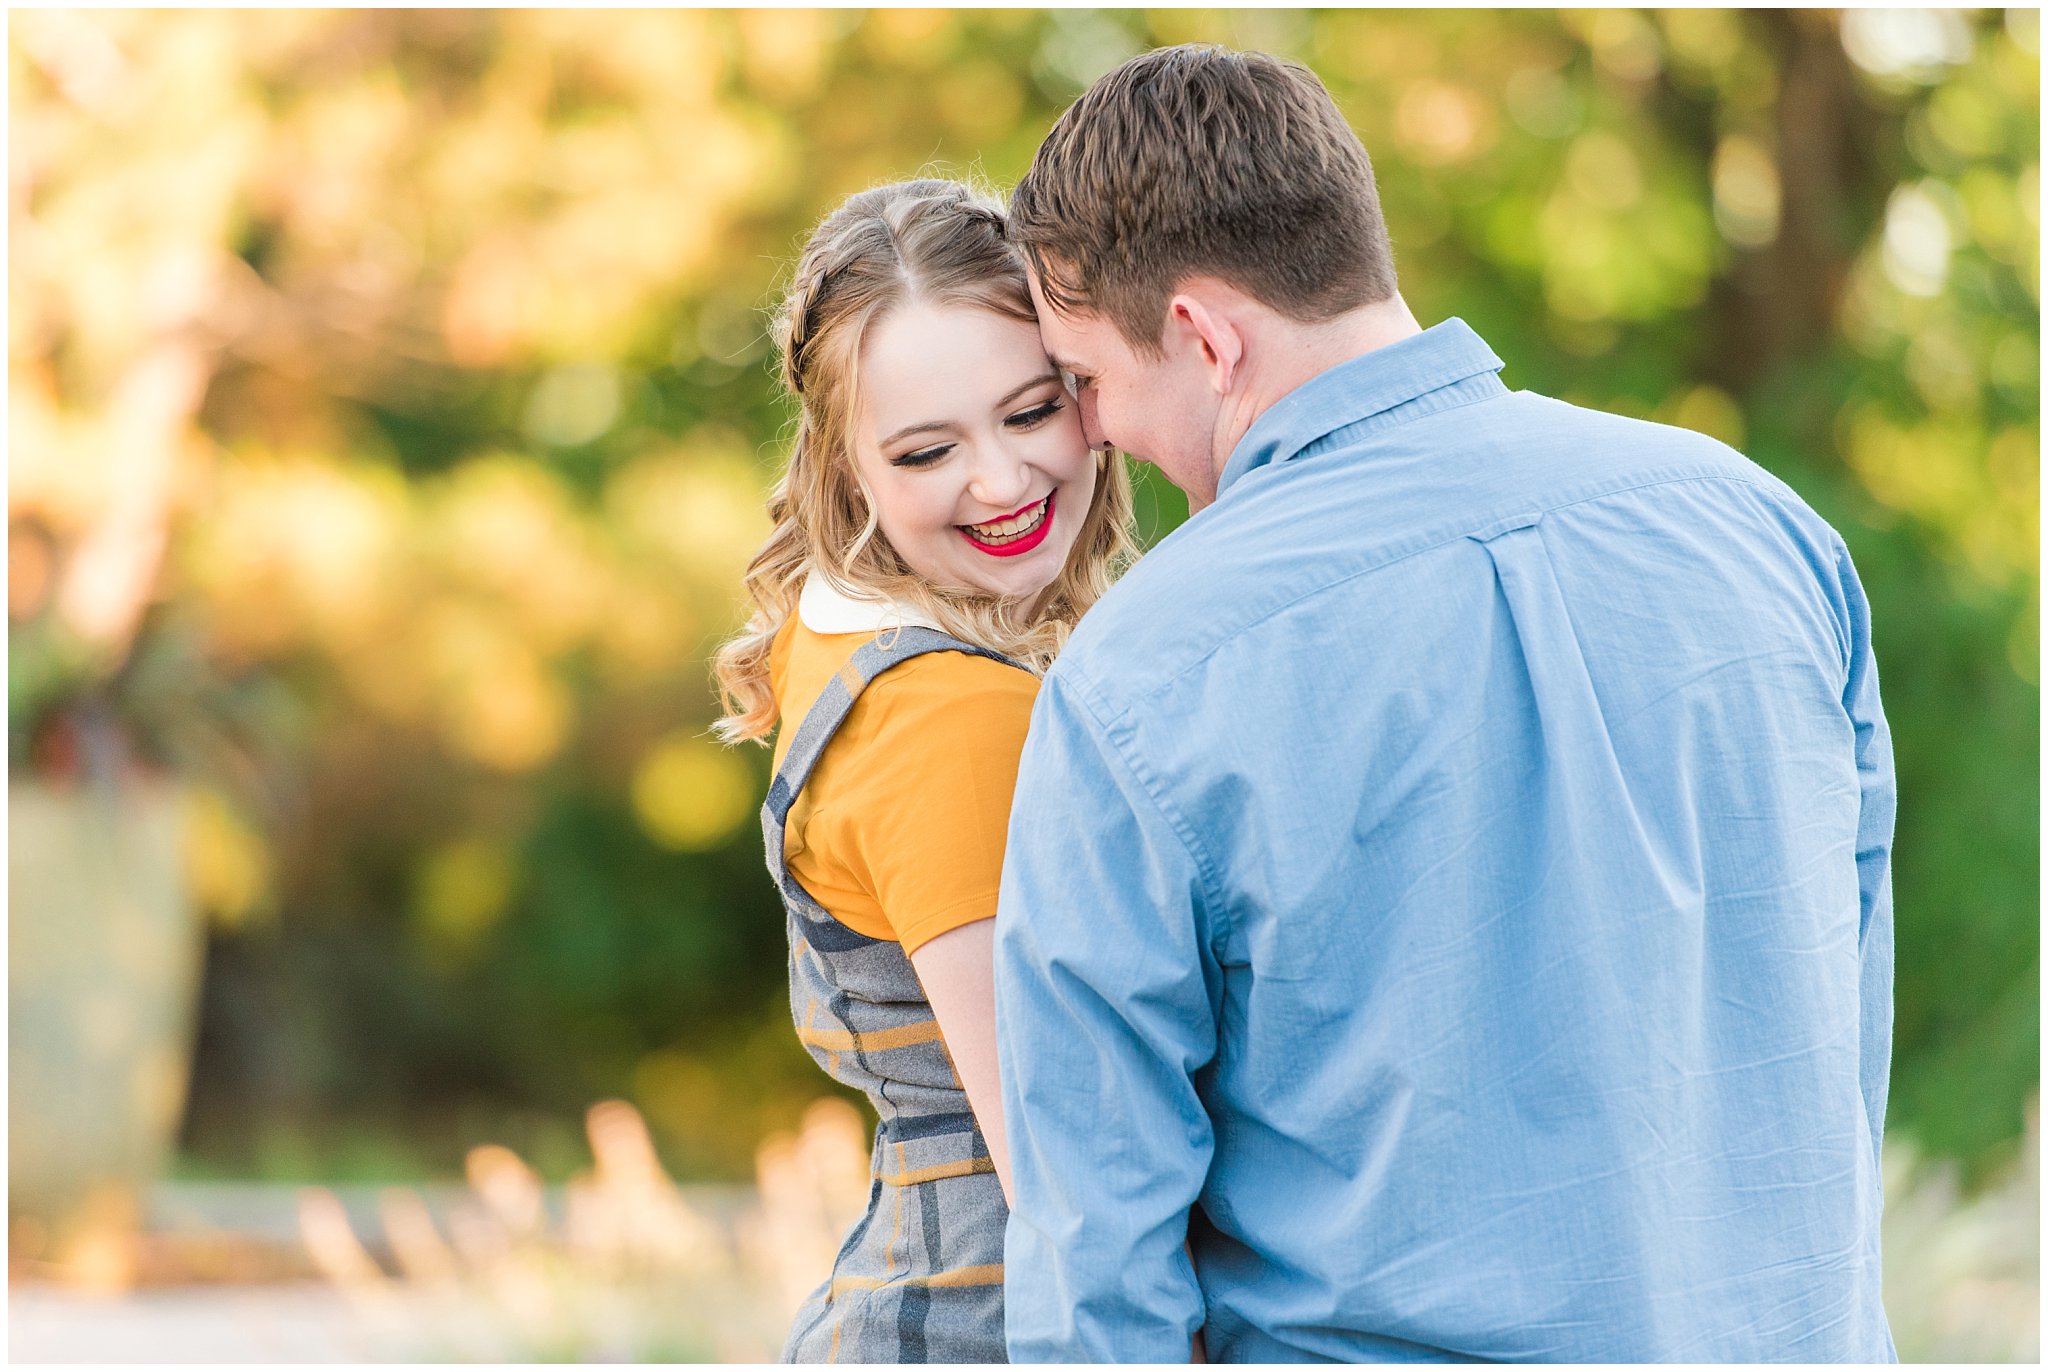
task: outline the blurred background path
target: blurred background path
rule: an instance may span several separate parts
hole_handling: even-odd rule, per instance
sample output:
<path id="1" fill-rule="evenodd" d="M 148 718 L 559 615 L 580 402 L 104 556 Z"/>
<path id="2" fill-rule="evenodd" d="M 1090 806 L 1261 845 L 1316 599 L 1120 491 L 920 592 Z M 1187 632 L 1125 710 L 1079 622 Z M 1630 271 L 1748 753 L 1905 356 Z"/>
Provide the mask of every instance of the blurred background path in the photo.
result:
<path id="1" fill-rule="evenodd" d="M 16 1287 L 9 1295 L 9 1356 L 13 1362 L 186 1363 L 415 1361 L 419 1351 L 372 1347 L 351 1304 L 332 1287 L 312 1284 L 294 1287 L 192 1288 L 97 1297 L 46 1287 Z"/>

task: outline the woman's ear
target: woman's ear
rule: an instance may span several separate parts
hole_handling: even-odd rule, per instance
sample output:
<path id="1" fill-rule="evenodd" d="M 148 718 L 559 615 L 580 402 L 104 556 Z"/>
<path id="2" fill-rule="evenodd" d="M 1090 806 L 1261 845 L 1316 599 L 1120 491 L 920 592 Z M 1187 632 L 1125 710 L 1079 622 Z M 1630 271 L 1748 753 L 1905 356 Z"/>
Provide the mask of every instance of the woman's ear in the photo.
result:
<path id="1" fill-rule="evenodd" d="M 1181 335 L 1179 341 L 1199 356 L 1209 377 L 1210 385 L 1218 395 L 1228 395 L 1234 384 L 1244 351 L 1244 335 L 1222 301 L 1191 281 L 1170 299 L 1168 309 L 1168 333 Z"/>

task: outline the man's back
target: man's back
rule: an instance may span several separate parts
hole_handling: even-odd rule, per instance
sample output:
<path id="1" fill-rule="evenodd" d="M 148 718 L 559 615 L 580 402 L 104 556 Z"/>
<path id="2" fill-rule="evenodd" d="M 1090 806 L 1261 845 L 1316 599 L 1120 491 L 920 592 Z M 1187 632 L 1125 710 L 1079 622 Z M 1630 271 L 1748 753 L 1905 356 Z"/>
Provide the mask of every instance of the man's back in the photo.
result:
<path id="1" fill-rule="evenodd" d="M 1455 321 L 1317 377 L 1257 421 L 1224 472 L 1220 501 L 1167 541 L 1088 617 L 1042 693 L 1020 779 L 999 927 L 998 981 L 1018 1196 L 1009 1249 L 1012 1356 L 1163 1357 L 1197 1311 L 1222 1359 L 1880 1359 L 1890 1356 L 1878 1285 L 1878 1158 L 1889 1042 L 1891 770 L 1861 593 L 1838 539 L 1783 484 L 1710 439 L 1503 391 L 1483 343 Z M 1177 1256 L 1177 1217 L 1193 1200 L 1200 1303 Z"/>

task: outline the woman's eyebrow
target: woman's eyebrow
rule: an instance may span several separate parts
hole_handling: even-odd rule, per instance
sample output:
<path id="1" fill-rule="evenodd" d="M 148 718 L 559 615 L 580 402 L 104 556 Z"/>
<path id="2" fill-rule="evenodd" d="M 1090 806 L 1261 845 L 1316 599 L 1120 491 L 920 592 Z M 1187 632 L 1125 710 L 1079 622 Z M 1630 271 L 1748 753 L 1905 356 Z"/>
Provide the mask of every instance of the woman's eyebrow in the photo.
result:
<path id="1" fill-rule="evenodd" d="M 996 402 L 995 408 L 1000 409 L 1010 404 L 1026 392 L 1047 382 L 1060 383 L 1060 377 L 1056 371 L 1049 371 L 1026 381 L 1013 389 Z"/>
<path id="2" fill-rule="evenodd" d="M 877 446 L 885 448 L 910 436 L 928 432 L 942 432 L 951 430 L 956 426 L 949 422 L 935 420 L 922 422 L 903 427 L 880 440 Z M 1027 391 L 1048 382 L 1059 383 L 1060 379 L 1057 372 L 1049 371 L 1021 383 L 996 401 L 993 408 L 1000 409 L 1010 404 Z"/>
<path id="3" fill-rule="evenodd" d="M 929 432 L 942 432 L 950 430 L 956 426 L 944 421 L 925 421 L 904 427 L 881 439 L 877 446 L 884 448 L 913 435 Z"/>

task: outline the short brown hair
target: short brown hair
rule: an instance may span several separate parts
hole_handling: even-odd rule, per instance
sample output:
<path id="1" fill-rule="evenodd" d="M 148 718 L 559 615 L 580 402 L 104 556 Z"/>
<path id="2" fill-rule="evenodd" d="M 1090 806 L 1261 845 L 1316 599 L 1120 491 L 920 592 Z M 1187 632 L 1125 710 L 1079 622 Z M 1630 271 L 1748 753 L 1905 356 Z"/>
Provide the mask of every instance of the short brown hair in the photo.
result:
<path id="1" fill-rule="evenodd" d="M 1395 269 L 1368 155 L 1318 78 L 1304 66 L 1263 54 L 1188 43 L 1144 53 L 1100 78 L 1059 118 L 1012 197 L 1009 233 L 1029 257 L 1049 303 L 1062 312 L 1082 307 L 1111 320 L 1134 347 L 1156 356 L 1172 289 L 1190 274 L 1214 275 L 1292 318 L 1316 322 L 1395 294 Z"/>

